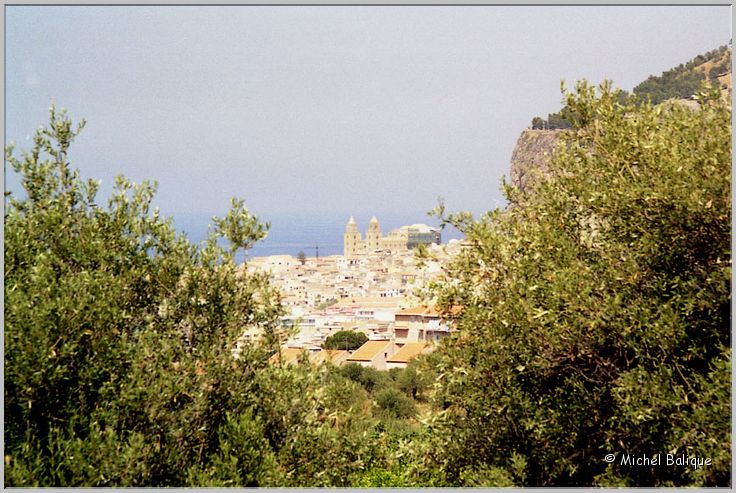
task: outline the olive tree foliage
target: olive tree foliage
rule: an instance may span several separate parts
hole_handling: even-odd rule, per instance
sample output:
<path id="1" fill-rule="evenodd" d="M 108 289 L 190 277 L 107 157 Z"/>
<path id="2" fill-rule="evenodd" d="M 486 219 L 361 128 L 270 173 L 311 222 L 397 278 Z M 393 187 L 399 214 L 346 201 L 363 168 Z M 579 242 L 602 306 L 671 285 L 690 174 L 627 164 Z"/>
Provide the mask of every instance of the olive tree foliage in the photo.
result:
<path id="1" fill-rule="evenodd" d="M 5 228 L 5 409 L 5 486 L 73 486 L 344 485 L 349 475 L 373 464 L 371 444 L 362 438 L 371 426 L 359 409 L 336 398 L 350 382 L 335 380 L 308 368 L 279 368 L 267 363 L 278 340 L 277 323 L 282 311 L 278 294 L 263 275 L 247 274 L 234 263 L 233 254 L 263 237 L 266 230 L 237 200 L 227 217 L 215 220 L 216 227 L 202 247 L 193 246 L 150 206 L 156 186 L 145 181 L 137 186 L 120 177 L 106 207 L 97 203 L 98 182 L 83 181 L 68 161 L 68 149 L 84 125 L 74 126 L 65 112 L 51 109 L 49 126 L 36 131 L 32 149 L 18 157 L 11 146 L 6 149 L 6 162 L 20 177 L 24 195 L 6 197 Z M 265 344 L 246 346 L 236 357 L 232 351 L 243 328 L 256 326 L 265 331 Z M 218 235 L 230 241 L 227 249 L 217 246 Z"/>
<path id="2" fill-rule="evenodd" d="M 593 485 L 730 485 L 730 421 L 731 143 L 730 108 L 714 94 L 700 94 L 697 111 L 676 104 L 665 107 L 622 100 L 607 82 L 596 89 L 582 81 L 565 100 L 578 117 L 577 127 L 565 134 L 550 163 L 551 176 L 531 195 L 506 186 L 509 208 L 488 213 L 477 220 L 463 213 L 443 217 L 465 233 L 469 245 L 433 289 L 443 307 L 463 306 L 454 323 L 458 331 L 434 356 L 439 374 L 434 397 L 438 412 L 426 429 L 425 439 L 411 445 L 419 463 L 413 473 L 427 484 L 578 486 Z M 711 459 L 707 467 L 621 466 L 621 455 L 664 454 Z M 617 460 L 609 464 L 603 457 L 615 453 Z"/>

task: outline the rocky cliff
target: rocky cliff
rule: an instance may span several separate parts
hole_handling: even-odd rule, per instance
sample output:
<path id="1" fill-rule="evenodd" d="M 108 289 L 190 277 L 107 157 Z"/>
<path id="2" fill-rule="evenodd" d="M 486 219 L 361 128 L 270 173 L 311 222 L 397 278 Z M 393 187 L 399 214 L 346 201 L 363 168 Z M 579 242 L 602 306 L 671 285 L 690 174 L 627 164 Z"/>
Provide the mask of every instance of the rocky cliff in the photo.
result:
<path id="1" fill-rule="evenodd" d="M 522 132 L 518 140 L 512 155 L 510 172 L 512 184 L 526 194 L 532 191 L 538 182 L 548 176 L 548 164 L 562 130 L 537 130 L 527 129 Z"/>

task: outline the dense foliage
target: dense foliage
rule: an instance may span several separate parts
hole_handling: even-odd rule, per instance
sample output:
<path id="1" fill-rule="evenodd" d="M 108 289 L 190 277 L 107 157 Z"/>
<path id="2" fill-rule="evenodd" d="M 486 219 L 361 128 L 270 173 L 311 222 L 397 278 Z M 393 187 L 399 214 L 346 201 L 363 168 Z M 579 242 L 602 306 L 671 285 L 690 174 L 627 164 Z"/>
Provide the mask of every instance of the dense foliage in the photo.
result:
<path id="1" fill-rule="evenodd" d="M 414 444 L 418 462 L 415 472 L 425 483 L 479 485 L 722 485 L 730 484 L 730 428 L 731 138 L 730 109 L 717 93 L 700 96 L 697 111 L 680 105 L 665 107 L 624 101 L 605 83 L 597 97 L 593 87 L 580 83 L 575 94 L 566 94 L 567 105 L 579 118 L 579 127 L 563 136 L 550 165 L 552 176 L 530 195 L 507 186 L 508 210 L 488 213 L 477 221 L 462 213 L 444 218 L 466 233 L 469 245 L 435 289 L 444 307 L 463 305 L 455 337 L 434 355 L 440 377 L 435 397 L 438 413 L 428 427 L 425 440 Z M 623 455 L 667 454 L 712 460 L 707 467 L 621 465 Z M 612 464 L 603 459 L 609 452 L 617 457 Z"/>
<path id="2" fill-rule="evenodd" d="M 564 110 L 562 112 L 549 114 L 547 120 L 540 117 L 533 117 L 531 128 L 535 130 L 548 130 L 567 129 L 572 128 L 572 122 L 563 116 Z"/>

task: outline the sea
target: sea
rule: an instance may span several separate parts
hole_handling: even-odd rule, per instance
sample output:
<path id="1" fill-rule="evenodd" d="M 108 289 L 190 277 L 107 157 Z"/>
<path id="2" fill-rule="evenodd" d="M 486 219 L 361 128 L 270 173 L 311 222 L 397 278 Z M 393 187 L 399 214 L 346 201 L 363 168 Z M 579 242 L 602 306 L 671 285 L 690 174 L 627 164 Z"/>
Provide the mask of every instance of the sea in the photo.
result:
<path id="1" fill-rule="evenodd" d="M 261 222 L 271 223 L 265 239 L 257 243 L 247 252 L 236 255 L 236 261 L 241 262 L 249 258 L 276 255 L 287 255 L 296 256 L 302 251 L 308 258 L 343 254 L 343 235 L 350 213 L 313 213 L 259 215 L 255 214 Z M 422 223 L 440 228 L 440 221 L 435 217 L 428 215 L 426 211 L 405 212 L 397 212 L 353 214 L 359 229 L 364 238 L 371 217 L 375 215 L 379 221 L 381 231 L 384 236 L 394 229 L 407 225 Z M 180 213 L 173 215 L 175 229 L 186 235 L 191 244 L 200 244 L 205 241 L 212 222 L 212 215 L 224 216 L 224 214 L 202 214 Z M 463 239 L 463 234 L 448 225 L 442 231 L 442 244 L 452 239 Z M 225 245 L 224 240 L 220 243 Z"/>

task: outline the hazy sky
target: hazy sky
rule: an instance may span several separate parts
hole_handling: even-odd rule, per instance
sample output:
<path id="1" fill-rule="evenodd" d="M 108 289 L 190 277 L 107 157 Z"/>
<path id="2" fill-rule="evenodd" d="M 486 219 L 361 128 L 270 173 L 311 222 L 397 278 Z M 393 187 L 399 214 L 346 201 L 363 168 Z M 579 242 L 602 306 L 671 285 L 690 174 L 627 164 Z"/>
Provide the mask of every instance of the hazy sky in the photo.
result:
<path id="1" fill-rule="evenodd" d="M 586 78 L 597 83 L 608 77 L 627 91 L 641 81 L 728 42 L 731 35 L 730 7 L 499 6 L 449 7 L 98 7 L 6 6 L 6 139 L 28 149 L 33 130 L 47 121 L 48 106 L 53 102 L 89 123 L 70 153 L 83 176 L 101 179 L 106 194 L 116 174 L 159 181 L 157 204 L 166 215 L 185 213 L 224 213 L 232 196 L 243 197 L 251 210 L 263 215 L 294 212 L 425 211 L 435 206 L 437 196 L 444 196 L 449 209 L 481 212 L 502 204 L 500 178 L 509 173 L 509 160 L 517 138 L 533 117 L 556 111 L 561 107 L 560 82 Z M 16 186 L 7 170 L 8 188 Z"/>

